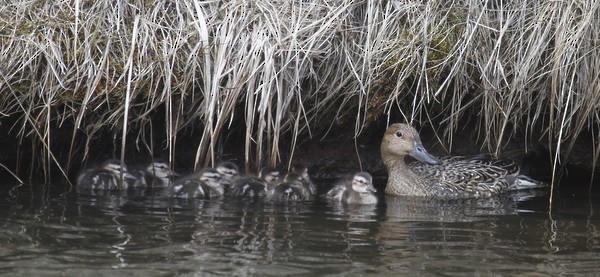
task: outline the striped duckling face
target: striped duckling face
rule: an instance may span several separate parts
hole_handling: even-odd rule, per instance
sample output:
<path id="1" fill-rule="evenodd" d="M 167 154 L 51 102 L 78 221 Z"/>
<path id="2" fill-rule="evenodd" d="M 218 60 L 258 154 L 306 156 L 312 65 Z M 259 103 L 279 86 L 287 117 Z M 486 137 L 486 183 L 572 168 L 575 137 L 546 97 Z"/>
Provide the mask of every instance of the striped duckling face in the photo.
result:
<path id="1" fill-rule="evenodd" d="M 163 160 L 155 160 L 146 167 L 146 171 L 150 174 L 158 178 L 164 179 L 168 179 L 176 175 L 170 168 L 168 162 Z"/>
<path id="2" fill-rule="evenodd" d="M 240 173 L 239 172 L 239 168 L 234 163 L 230 162 L 221 162 L 223 163 L 219 163 L 216 169 L 220 174 L 222 174 L 223 178 L 228 178 L 226 179 L 234 180 L 238 178 Z"/>
<path id="3" fill-rule="evenodd" d="M 259 179 L 263 180 L 269 184 L 274 184 L 279 183 L 280 179 L 280 174 L 279 170 L 275 169 L 276 168 L 266 166 L 268 167 L 263 167 L 260 171 L 258 175 Z"/>
<path id="4" fill-rule="evenodd" d="M 372 183 L 372 177 L 369 173 L 365 172 L 360 172 L 355 174 L 352 180 L 352 189 L 360 193 L 374 193 L 377 191 L 374 187 Z"/>
<path id="5" fill-rule="evenodd" d="M 102 169 L 106 170 L 110 172 L 116 176 L 119 177 L 123 174 L 123 178 L 126 179 L 134 180 L 137 178 L 136 177 L 129 173 L 127 169 L 126 165 L 120 163 L 120 161 L 115 159 L 112 159 L 107 161 L 103 164 Z"/>
<path id="6" fill-rule="evenodd" d="M 227 187 L 231 186 L 235 180 L 239 178 L 240 174 L 239 168 L 234 163 L 230 162 L 222 162 L 217 165 L 216 170 L 219 174 L 221 174 L 222 179 L 220 180 L 222 186 Z"/>
<path id="7" fill-rule="evenodd" d="M 218 170 L 211 168 L 206 168 L 199 172 L 199 180 L 203 182 L 210 187 L 221 187 L 222 179 L 222 175 Z"/>

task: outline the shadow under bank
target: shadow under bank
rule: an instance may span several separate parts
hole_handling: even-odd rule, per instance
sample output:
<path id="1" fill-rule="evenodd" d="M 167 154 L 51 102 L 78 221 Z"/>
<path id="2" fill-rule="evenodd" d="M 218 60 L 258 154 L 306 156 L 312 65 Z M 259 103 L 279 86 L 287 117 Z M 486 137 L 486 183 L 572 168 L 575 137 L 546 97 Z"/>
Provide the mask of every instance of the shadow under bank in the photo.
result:
<path id="1" fill-rule="evenodd" d="M 74 180 L 81 169 L 107 159 L 120 157 L 121 135 L 115 135 L 117 127 L 104 126 L 91 135 L 77 129 L 73 140 L 73 126 L 66 122 L 58 126 L 52 126 L 50 139 L 42 142 L 33 134 L 20 140 L 13 126 L 16 118 L 6 117 L 0 123 L 0 132 L 7 134 L 0 137 L 0 163 L 5 167 L 0 169 L 0 177 L 4 180 L 15 179 L 9 172 L 15 173 L 19 178 L 36 182 L 45 182 L 47 176 L 52 176 L 52 182 L 65 178 L 54 161 L 60 163 L 69 180 Z M 314 179 L 335 179 L 360 170 L 371 172 L 378 182 L 385 184 L 387 174 L 380 157 L 379 146 L 387 125 L 386 120 L 377 120 L 362 130 L 356 138 L 353 124 L 337 125 L 333 128 L 315 128 L 311 137 L 306 136 L 298 137 L 296 147 L 291 146 L 292 139 L 290 134 L 283 134 L 279 141 L 280 148 L 279 167 L 285 170 L 289 164 L 302 164 L 308 167 Z M 594 146 L 591 135 L 582 134 L 573 149 L 565 164 L 557 169 L 555 176 L 562 194 L 587 195 L 600 189 L 598 171 L 593 162 Z M 541 181 L 552 182 L 552 158 L 547 144 L 543 140 L 531 145 L 517 139 L 525 137 L 521 134 L 516 134 L 504 145 L 502 155 L 522 161 L 527 175 Z M 153 129 L 133 130 L 126 136 L 125 161 L 131 164 L 147 162 L 151 157 L 168 158 L 168 152 L 165 133 L 164 118 L 159 117 L 153 118 Z M 440 133 L 434 131 L 431 123 L 417 126 L 424 144 L 434 155 L 471 155 L 489 152 L 481 146 L 481 140 L 473 130 L 477 126 L 466 126 L 454 133 L 451 148 L 439 142 Z M 222 134 L 215 149 L 215 160 L 230 160 L 244 167 L 245 145 L 244 122 L 233 122 Z M 175 159 L 175 170 L 184 173 L 193 171 L 198 147 L 203 129 L 197 126 L 177 134 L 174 151 Z M 246 168 L 252 173 L 260 166 L 251 158 Z M 49 143 L 53 156 L 47 155 L 46 147 Z M 256 145 L 252 145 L 251 153 L 256 154 Z M 295 149 L 292 154 L 288 149 Z M 398 119 L 391 122 L 402 122 Z"/>

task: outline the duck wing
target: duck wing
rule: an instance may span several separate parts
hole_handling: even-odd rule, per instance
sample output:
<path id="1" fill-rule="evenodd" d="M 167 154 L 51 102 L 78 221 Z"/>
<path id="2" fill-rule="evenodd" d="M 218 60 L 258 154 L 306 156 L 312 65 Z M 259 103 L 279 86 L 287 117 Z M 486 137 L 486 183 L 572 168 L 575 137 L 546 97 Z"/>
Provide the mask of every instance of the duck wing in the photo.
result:
<path id="1" fill-rule="evenodd" d="M 469 157 L 456 156 L 452 157 L 442 158 L 443 163 L 439 165 L 411 164 L 409 166 L 412 170 L 430 185 L 435 186 L 441 195 L 457 197 L 463 196 L 470 197 L 480 197 L 490 196 L 506 190 L 509 186 L 509 181 L 506 176 L 518 174 L 518 165 L 510 160 L 495 160 L 485 156 Z"/>
<path id="2" fill-rule="evenodd" d="M 348 188 L 347 184 L 343 182 L 338 182 L 325 194 L 325 198 L 335 201 L 341 201 L 344 193 Z"/>

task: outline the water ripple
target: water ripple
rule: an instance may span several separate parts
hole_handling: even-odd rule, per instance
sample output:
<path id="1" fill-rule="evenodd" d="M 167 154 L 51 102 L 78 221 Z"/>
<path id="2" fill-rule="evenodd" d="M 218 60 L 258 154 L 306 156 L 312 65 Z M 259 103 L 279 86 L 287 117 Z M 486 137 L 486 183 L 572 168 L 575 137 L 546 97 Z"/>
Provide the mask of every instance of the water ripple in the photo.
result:
<path id="1" fill-rule="evenodd" d="M 522 274 L 555 275 L 564 273 L 568 275 L 595 274 L 599 255 L 600 241 L 596 213 L 582 213 L 587 209 L 559 209 L 555 216 L 549 217 L 545 207 L 528 204 L 526 213 L 519 212 L 524 203 L 504 198 L 452 201 L 383 197 L 379 205 L 367 206 L 338 205 L 322 201 L 288 204 L 274 204 L 267 202 L 232 199 L 218 200 L 181 200 L 137 195 L 133 197 L 119 194 L 91 195 L 67 194 L 55 197 L 46 191 L 38 195 L 33 192 L 23 193 L 24 187 L 13 190 L 0 213 L 0 273 L 14 276 L 75 275 L 131 275 L 154 276 L 187 275 L 362 275 L 366 274 L 389 275 L 509 275 Z"/>

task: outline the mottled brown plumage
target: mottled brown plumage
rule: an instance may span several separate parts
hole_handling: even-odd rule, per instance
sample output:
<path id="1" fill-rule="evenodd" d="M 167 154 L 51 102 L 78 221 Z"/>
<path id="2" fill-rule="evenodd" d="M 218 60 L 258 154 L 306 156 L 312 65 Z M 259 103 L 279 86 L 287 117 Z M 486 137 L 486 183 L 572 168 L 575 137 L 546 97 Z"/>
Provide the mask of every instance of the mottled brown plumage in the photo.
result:
<path id="1" fill-rule="evenodd" d="M 388 128 L 382 140 L 381 149 L 382 159 L 388 170 L 388 182 L 386 188 L 386 194 L 454 198 L 479 197 L 487 197 L 510 190 L 514 190 L 547 186 L 546 184 L 533 180 L 526 176 L 519 174 L 519 165 L 508 159 L 496 160 L 486 156 L 466 157 L 446 157 L 439 159 L 432 156 L 424 149 L 417 131 L 412 127 L 406 124 L 395 123 Z M 405 158 L 408 154 L 420 161 L 406 165 Z"/>

